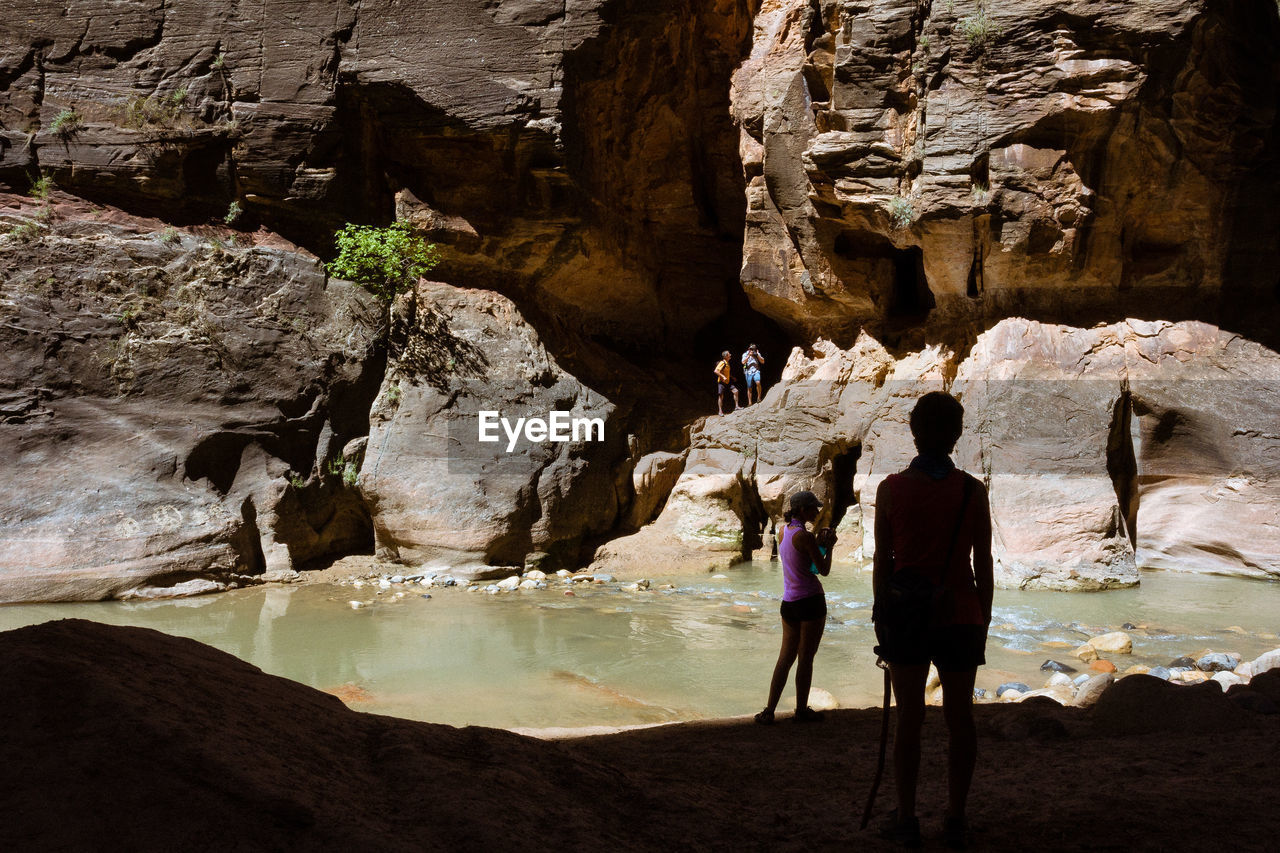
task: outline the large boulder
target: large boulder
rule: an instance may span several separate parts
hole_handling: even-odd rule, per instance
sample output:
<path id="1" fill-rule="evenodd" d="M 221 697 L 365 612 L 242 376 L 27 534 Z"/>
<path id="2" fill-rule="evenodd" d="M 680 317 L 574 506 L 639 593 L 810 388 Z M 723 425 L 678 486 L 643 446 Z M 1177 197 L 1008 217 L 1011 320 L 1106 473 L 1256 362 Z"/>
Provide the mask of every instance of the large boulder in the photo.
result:
<path id="1" fill-rule="evenodd" d="M 371 546 L 370 522 L 356 494 L 343 481 L 342 447 L 367 431 L 367 410 L 379 379 L 378 334 L 382 312 L 373 297 L 349 283 L 328 280 L 313 258 L 269 246 L 238 248 L 108 211 L 91 212 L 58 196 L 40 215 L 54 218 L 28 239 L 9 234 L 0 255 L 0 363 L 0 527 L 0 601 L 97 599 L 132 594 L 179 594 L 220 588 L 242 576 L 290 576 L 295 566 L 325 555 L 362 550 Z M 31 222 L 33 202 L 7 197 L 2 216 L 10 226 Z"/>
<path id="2" fill-rule="evenodd" d="M 412 565 L 434 564 L 471 576 L 491 573 L 490 566 L 522 566 L 530 553 L 546 552 L 557 566 L 577 566 L 583 538 L 612 529 L 629 495 L 614 470 L 628 460 L 627 441 L 612 403 L 565 372 L 543 346 L 537 334 L 508 299 L 494 293 L 425 282 L 397 303 L 388 370 L 372 410 L 368 446 L 359 475 L 359 488 L 371 510 L 379 555 Z M 542 433 L 519 427 L 521 418 L 545 422 Z M 556 411 L 565 419 L 560 428 L 551 419 Z"/>

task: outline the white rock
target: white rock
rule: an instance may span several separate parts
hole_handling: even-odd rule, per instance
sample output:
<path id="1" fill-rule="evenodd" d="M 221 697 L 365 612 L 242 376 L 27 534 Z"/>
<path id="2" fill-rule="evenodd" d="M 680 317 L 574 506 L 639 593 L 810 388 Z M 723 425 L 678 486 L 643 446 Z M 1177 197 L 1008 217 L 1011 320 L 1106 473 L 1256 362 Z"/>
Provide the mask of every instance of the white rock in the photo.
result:
<path id="1" fill-rule="evenodd" d="M 1095 704 L 1104 691 L 1116 680 L 1112 673 L 1100 673 L 1089 678 L 1075 690 L 1071 704 L 1077 707 L 1089 707 Z"/>
<path id="2" fill-rule="evenodd" d="M 493 595 L 499 594 L 502 590 L 496 584 L 492 584 L 484 587 L 484 591 L 486 594 Z"/>
<path id="3" fill-rule="evenodd" d="M 1132 654 L 1132 640 L 1129 634 L 1122 631 L 1117 631 L 1091 638 L 1087 644 L 1093 647 L 1098 653 L 1119 654 Z"/>
<path id="4" fill-rule="evenodd" d="M 419 581 L 419 586 L 426 588 L 431 588 L 434 583 L 433 579 L 428 577 L 423 579 Z"/>
<path id="5" fill-rule="evenodd" d="M 1245 680 L 1233 672 L 1224 670 L 1215 673 L 1210 679 L 1220 684 L 1224 692 L 1234 685 L 1245 683 Z"/>
<path id="6" fill-rule="evenodd" d="M 526 578 L 520 582 L 518 588 L 523 589 L 536 589 L 539 585 L 539 581 L 531 578 Z"/>
<path id="7" fill-rule="evenodd" d="M 383 589 L 388 589 L 391 585 L 391 581 L 387 578 L 383 578 L 379 580 L 378 586 Z"/>
<path id="8" fill-rule="evenodd" d="M 811 687 L 808 699 L 808 705 L 812 710 L 821 711 L 833 710 L 839 708 L 839 703 L 830 692 L 822 688 L 815 687 Z"/>
<path id="9" fill-rule="evenodd" d="M 714 574 L 716 575 L 712 575 L 711 579 L 727 579 L 727 576 L 723 574 Z"/>
<path id="10" fill-rule="evenodd" d="M 1072 687 L 1074 686 L 1072 678 L 1067 674 L 1059 672 L 1055 672 L 1050 677 L 1046 683 L 1046 687 L 1053 687 L 1057 686 Z"/>
<path id="11" fill-rule="evenodd" d="M 1280 649 L 1274 649 L 1259 656 L 1251 662 L 1251 670 L 1254 676 L 1258 675 L 1271 669 L 1280 667 Z"/>
<path id="12" fill-rule="evenodd" d="M 568 570 L 564 569 L 560 569 L 555 572 L 557 577 L 565 578 L 571 576 L 573 573 Z"/>
<path id="13" fill-rule="evenodd" d="M 519 585 L 521 581 L 518 575 L 512 575 L 496 583 L 495 586 L 500 590 L 510 591 L 516 589 Z"/>
<path id="14" fill-rule="evenodd" d="M 352 581 L 352 585 L 356 588 L 362 588 L 365 584 L 363 580 L 357 579 Z"/>
<path id="15" fill-rule="evenodd" d="M 1081 660 L 1086 663 L 1090 663 L 1098 659 L 1098 653 L 1093 645 L 1086 643 L 1076 649 L 1072 654 Z"/>
<path id="16" fill-rule="evenodd" d="M 535 569 L 524 572 L 524 578 L 537 581 L 545 580 L 547 576 L 545 572 Z"/>
<path id="17" fill-rule="evenodd" d="M 390 578 L 390 582 L 394 584 L 399 584 L 404 583 L 405 579 L 402 575 L 395 575 Z"/>
<path id="18" fill-rule="evenodd" d="M 364 603 L 356 600 L 352 600 L 348 602 L 348 603 L 352 610 L 359 609 L 365 605 Z"/>

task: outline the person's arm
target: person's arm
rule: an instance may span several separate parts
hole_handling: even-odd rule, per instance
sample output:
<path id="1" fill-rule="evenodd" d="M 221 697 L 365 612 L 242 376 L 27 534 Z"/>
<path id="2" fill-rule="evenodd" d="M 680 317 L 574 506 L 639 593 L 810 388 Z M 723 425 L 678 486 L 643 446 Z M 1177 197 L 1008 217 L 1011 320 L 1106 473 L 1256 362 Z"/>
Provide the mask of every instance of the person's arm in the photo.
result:
<path id="1" fill-rule="evenodd" d="M 813 533 L 807 530 L 799 530 L 793 535 L 792 540 L 797 550 L 817 568 L 820 575 L 825 576 L 829 575 L 831 568 L 833 548 L 828 549 L 827 553 L 823 554 Z"/>
<path id="2" fill-rule="evenodd" d="M 977 503 L 973 534 L 973 567 L 975 582 L 984 623 L 989 625 L 991 620 L 994 588 L 991 521 L 988 495 L 981 481 L 975 481 L 973 499 Z M 877 557 L 879 552 L 877 541 Z"/>
<path id="3" fill-rule="evenodd" d="M 762 354 L 758 351 L 756 351 L 755 355 L 756 361 L 757 359 L 758 364 L 762 365 L 765 363 L 765 359 Z"/>
<path id="4" fill-rule="evenodd" d="M 875 505 L 874 532 L 873 591 L 874 601 L 880 601 L 881 594 L 894 570 L 893 561 L 893 551 L 889 518 L 889 490 L 886 479 L 880 483 L 877 489 Z"/>

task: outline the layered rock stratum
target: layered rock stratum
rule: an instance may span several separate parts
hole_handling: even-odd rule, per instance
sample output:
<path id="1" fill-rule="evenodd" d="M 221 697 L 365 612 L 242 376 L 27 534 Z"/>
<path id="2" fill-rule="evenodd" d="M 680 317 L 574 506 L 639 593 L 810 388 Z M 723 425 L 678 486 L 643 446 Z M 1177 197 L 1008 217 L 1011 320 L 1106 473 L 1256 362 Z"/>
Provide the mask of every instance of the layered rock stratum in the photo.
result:
<path id="1" fill-rule="evenodd" d="M 1269 0 L 1108 2 L 687 0 L 462 0 L 328 7 L 278 0 L 252 6 L 137 8 L 75 0 L 12 6 L 0 43 L 1 333 L 4 337 L 0 601 L 187 594 L 271 578 L 356 550 L 477 575 L 530 560 L 648 574 L 654 563 L 721 568 L 766 545 L 788 491 L 811 487 L 825 496 L 846 560 L 868 557 L 875 484 L 911 457 L 905 414 L 923 390 L 950 388 L 970 411 L 958 460 L 988 482 L 1002 585 L 1090 590 L 1137 583 L 1138 567 L 1278 576 L 1277 431 L 1279 182 L 1280 18 Z M 338 225 L 404 220 L 442 247 L 438 279 L 388 307 L 322 271 Z M 525 447 L 513 456 L 471 440 L 479 410 L 531 417 L 553 408 L 602 419 L 606 441 Z M 756 339 L 768 357 L 763 404 L 710 418 L 714 358 Z"/>

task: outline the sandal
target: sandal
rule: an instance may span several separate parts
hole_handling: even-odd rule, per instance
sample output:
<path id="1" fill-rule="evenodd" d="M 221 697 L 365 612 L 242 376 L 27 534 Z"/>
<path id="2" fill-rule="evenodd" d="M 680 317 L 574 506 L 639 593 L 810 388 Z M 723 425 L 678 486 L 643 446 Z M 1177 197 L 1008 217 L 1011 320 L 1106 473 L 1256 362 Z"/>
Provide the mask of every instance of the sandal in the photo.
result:
<path id="1" fill-rule="evenodd" d="M 757 724 L 766 725 L 771 725 L 774 721 L 774 711 L 767 709 L 765 709 L 754 715 L 754 720 Z"/>
<path id="2" fill-rule="evenodd" d="M 795 722 L 821 722 L 825 716 L 821 713 L 806 706 L 797 709 L 793 718 Z"/>

